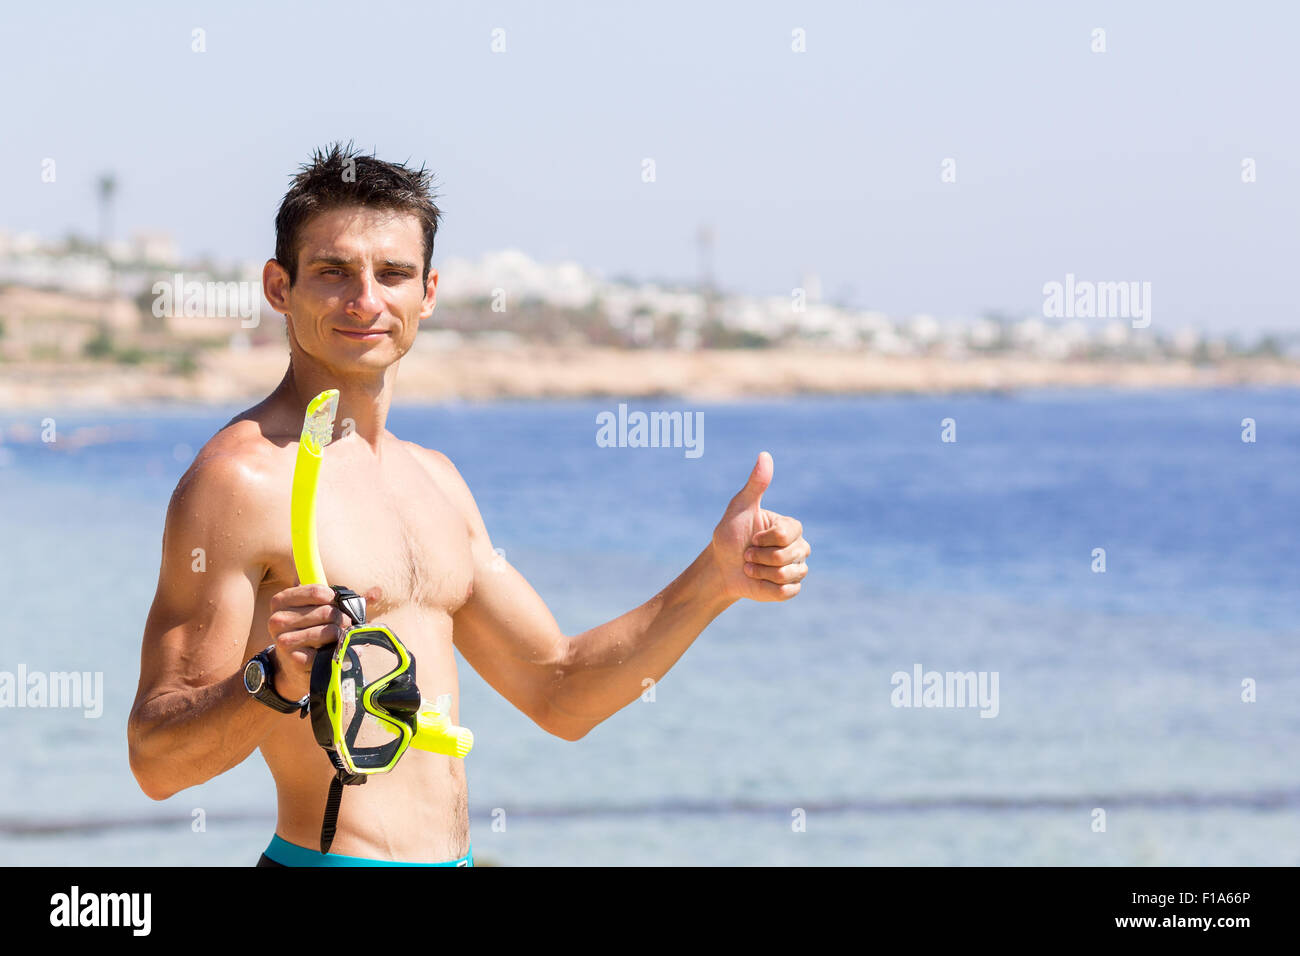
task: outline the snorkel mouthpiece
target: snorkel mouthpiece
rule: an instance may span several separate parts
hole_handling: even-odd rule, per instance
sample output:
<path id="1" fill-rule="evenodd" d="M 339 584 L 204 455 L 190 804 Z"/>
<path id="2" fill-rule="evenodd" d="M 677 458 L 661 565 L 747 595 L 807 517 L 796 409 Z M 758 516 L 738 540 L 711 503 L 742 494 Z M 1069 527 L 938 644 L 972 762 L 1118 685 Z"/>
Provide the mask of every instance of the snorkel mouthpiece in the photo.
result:
<path id="1" fill-rule="evenodd" d="M 426 751 L 463 759 L 473 747 L 474 735 L 468 728 L 458 727 L 451 723 L 450 714 L 451 695 L 440 695 L 434 704 L 424 701 L 417 717 L 417 731 L 411 745 Z"/>

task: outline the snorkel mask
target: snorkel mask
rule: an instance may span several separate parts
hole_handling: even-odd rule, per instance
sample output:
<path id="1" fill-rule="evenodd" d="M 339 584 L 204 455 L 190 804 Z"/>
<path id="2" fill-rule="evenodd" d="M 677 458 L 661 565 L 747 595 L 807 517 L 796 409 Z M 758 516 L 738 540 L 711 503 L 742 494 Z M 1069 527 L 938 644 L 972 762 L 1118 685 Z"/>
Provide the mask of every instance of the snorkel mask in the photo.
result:
<path id="1" fill-rule="evenodd" d="M 335 593 L 334 605 L 355 621 L 335 646 L 318 648 L 311 672 L 309 711 L 314 735 L 335 768 L 321 834 L 321 853 L 328 853 L 334 835 L 343 786 L 366 783 L 367 775 L 392 771 L 409 746 L 463 759 L 473 746 L 473 732 L 450 723 L 451 695 L 442 695 L 432 704 L 424 700 L 416 683 L 415 658 L 387 626 L 367 623 L 364 598 L 344 586 L 330 585 Z M 324 447 L 331 442 L 339 392 L 332 388 L 317 395 L 308 405 L 295 466 L 291 510 L 293 557 L 301 584 L 326 583 L 316 535 L 316 494 Z"/>

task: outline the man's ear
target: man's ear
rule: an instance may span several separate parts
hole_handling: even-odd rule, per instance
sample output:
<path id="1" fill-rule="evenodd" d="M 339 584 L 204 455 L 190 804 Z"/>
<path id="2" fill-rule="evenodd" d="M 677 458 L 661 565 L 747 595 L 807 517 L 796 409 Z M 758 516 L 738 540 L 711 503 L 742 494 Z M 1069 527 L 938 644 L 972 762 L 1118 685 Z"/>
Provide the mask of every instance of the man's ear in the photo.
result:
<path id="1" fill-rule="evenodd" d="M 436 270 L 431 269 L 426 284 L 426 291 L 420 314 L 421 321 L 431 316 L 436 304 L 436 289 L 439 276 Z"/>
<path id="2" fill-rule="evenodd" d="M 275 259 L 268 259 L 263 268 L 262 279 L 262 285 L 264 296 L 275 311 L 281 314 L 288 315 L 287 298 L 290 282 L 287 270 Z"/>

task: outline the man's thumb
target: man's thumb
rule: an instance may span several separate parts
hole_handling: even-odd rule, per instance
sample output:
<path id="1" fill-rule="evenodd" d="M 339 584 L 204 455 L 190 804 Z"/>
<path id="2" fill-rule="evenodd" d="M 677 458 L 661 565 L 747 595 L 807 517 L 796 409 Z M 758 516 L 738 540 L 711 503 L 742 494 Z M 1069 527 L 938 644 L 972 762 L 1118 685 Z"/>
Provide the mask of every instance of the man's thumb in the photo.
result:
<path id="1" fill-rule="evenodd" d="M 765 451 L 759 454 L 757 461 L 745 485 L 732 502 L 747 507 L 759 505 L 762 495 L 770 485 L 774 471 L 774 463 L 770 454 Z"/>

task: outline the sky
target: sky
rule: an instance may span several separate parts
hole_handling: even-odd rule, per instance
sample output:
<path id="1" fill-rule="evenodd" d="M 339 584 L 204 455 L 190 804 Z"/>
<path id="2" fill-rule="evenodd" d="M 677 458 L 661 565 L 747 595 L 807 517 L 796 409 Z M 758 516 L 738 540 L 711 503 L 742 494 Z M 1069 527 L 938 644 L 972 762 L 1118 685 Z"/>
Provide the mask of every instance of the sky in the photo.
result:
<path id="1" fill-rule="evenodd" d="M 571 259 L 606 276 L 691 281 L 699 275 L 698 229 L 713 228 L 715 281 L 729 292 L 786 295 L 814 271 L 828 300 L 898 315 L 1041 314 L 1045 283 L 1066 279 L 1151 282 L 1152 328 L 1299 332 L 1300 125 L 1295 122 L 1300 5 L 1285 3 L 591 3 L 242 3 L 7 3 L 0 14 L 0 137 L 0 229 L 55 237 L 96 233 L 95 179 L 110 169 L 120 181 L 114 231 L 167 230 L 186 254 L 260 260 L 272 255 L 274 212 L 293 172 L 319 144 L 349 139 L 382 157 L 432 168 L 444 214 L 434 261 L 515 247 L 542 261 Z M 55 159 L 56 181 L 41 182 L 42 161 Z M 644 160 L 654 161 L 654 182 L 643 181 Z M 1242 182 L 1246 160 L 1254 163 L 1254 182 Z"/>

